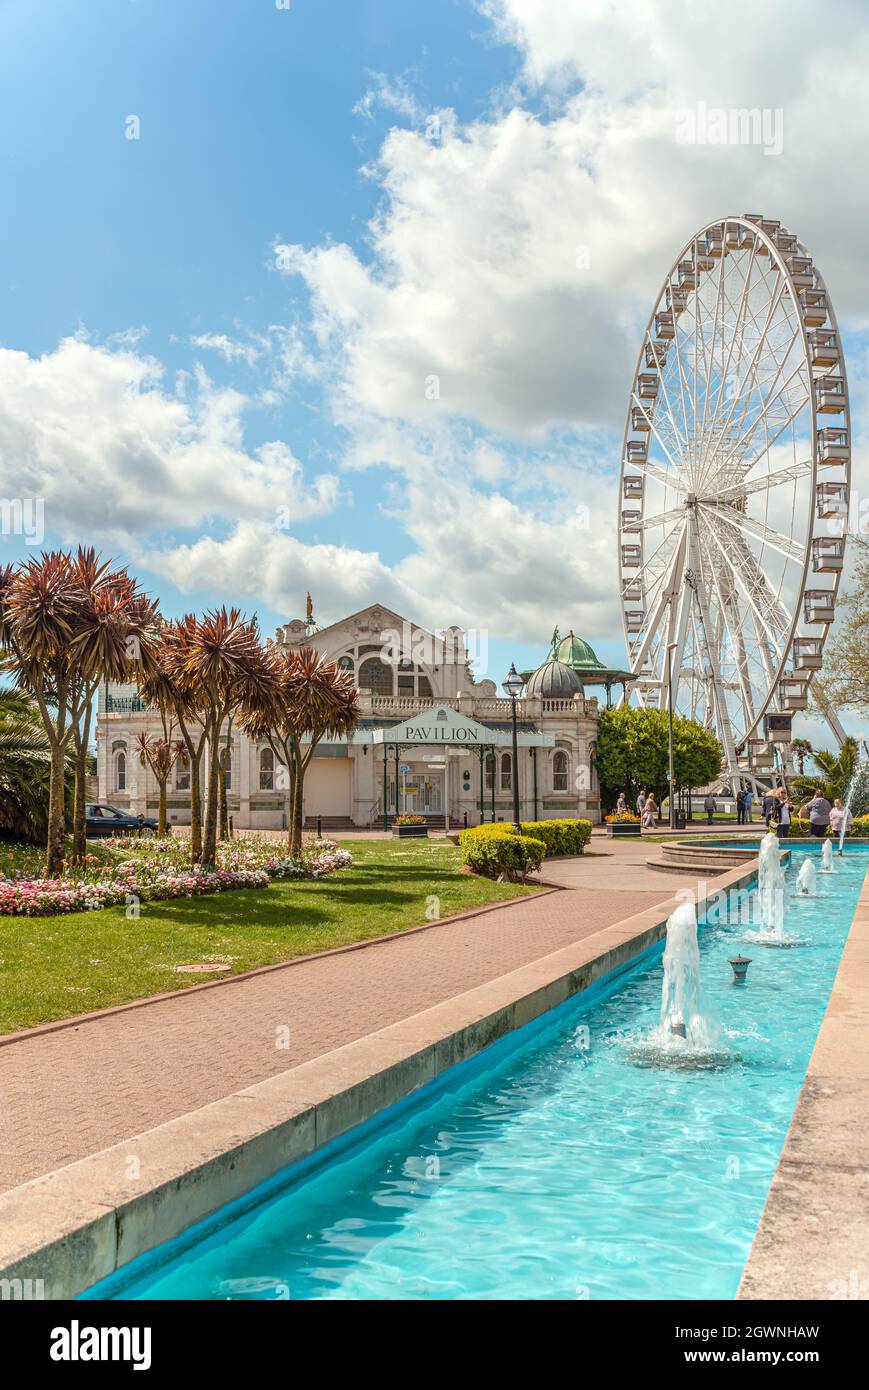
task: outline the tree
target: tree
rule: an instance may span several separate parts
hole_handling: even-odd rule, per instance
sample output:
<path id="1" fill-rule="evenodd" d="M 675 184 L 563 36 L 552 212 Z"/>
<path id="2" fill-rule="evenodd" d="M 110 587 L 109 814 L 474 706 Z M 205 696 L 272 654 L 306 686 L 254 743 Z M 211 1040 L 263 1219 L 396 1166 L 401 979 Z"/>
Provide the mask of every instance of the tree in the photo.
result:
<path id="1" fill-rule="evenodd" d="M 791 793 L 795 802 L 802 804 L 812 796 L 816 788 L 831 802 L 837 798 L 844 799 L 850 782 L 859 762 L 859 749 L 855 739 L 847 738 L 837 753 L 820 750 L 814 751 L 812 756 L 818 770 L 817 777 L 795 777 L 791 784 Z"/>
<path id="2" fill-rule="evenodd" d="M 839 707 L 856 709 L 863 717 L 869 716 L 869 538 L 857 536 L 849 539 L 849 547 L 855 561 L 849 587 L 838 599 L 837 617 L 828 649 L 825 655 L 825 682 L 828 694 Z"/>
<path id="3" fill-rule="evenodd" d="M 805 760 L 812 755 L 813 751 L 811 742 L 806 739 L 798 738 L 793 740 L 791 747 L 791 752 L 792 756 L 795 761 L 798 774 L 802 778 L 805 774 Z"/>
<path id="4" fill-rule="evenodd" d="M 158 834 L 162 839 L 167 833 L 167 784 L 178 757 L 186 752 L 184 742 L 165 736 L 158 739 L 152 738 L 146 733 L 140 733 L 137 738 L 137 746 L 141 765 L 151 769 L 158 784 L 159 799 L 158 806 Z"/>
<path id="5" fill-rule="evenodd" d="M 47 831 L 47 815 L 51 762 L 51 747 L 33 698 L 21 690 L 2 688 L 0 692 L 0 830 L 33 843 L 44 842 Z"/>
<path id="6" fill-rule="evenodd" d="M 157 620 L 157 604 L 139 591 L 137 582 L 123 569 L 112 571 L 94 550 L 80 548 L 72 561 L 73 580 L 81 591 L 82 599 L 68 653 L 70 673 L 70 715 L 75 753 L 75 788 L 73 814 L 72 861 L 78 863 L 83 859 L 86 849 L 86 818 L 85 793 L 88 769 L 88 751 L 93 704 L 100 681 L 128 681 L 150 667 Z"/>
<path id="7" fill-rule="evenodd" d="M 206 816 L 202 844 L 202 861 L 212 865 L 216 856 L 220 774 L 222 757 L 221 740 L 225 722 L 243 700 L 254 706 L 268 690 L 272 671 L 260 643 L 256 620 L 250 621 L 237 610 L 223 608 L 207 612 L 199 621 L 190 615 L 171 627 L 166 648 L 169 675 L 178 688 L 195 701 L 208 749 Z"/>
<path id="8" fill-rule="evenodd" d="M 202 856 L 201 787 L 202 760 L 208 734 L 201 722 L 202 707 L 197 688 L 179 684 L 174 675 L 183 656 L 187 637 L 184 630 L 197 622 L 193 615 L 187 615 L 178 622 L 164 621 L 160 624 L 154 645 L 152 666 L 140 676 L 139 691 L 142 698 L 160 712 L 164 741 L 170 743 L 176 722 L 181 736 L 179 757 L 185 762 L 190 774 L 191 863 L 199 863 Z"/>
<path id="9" fill-rule="evenodd" d="M 288 851 L 291 856 L 299 850 L 302 838 L 303 799 L 305 774 L 318 745 L 325 736 L 349 736 L 356 727 L 360 712 L 358 691 L 351 675 L 308 646 L 295 650 L 270 653 L 268 659 L 272 674 L 271 690 L 255 692 L 242 702 L 238 722 L 251 736 L 268 742 L 278 763 L 287 769 L 290 780 L 290 809 L 288 819 Z"/>
<path id="10" fill-rule="evenodd" d="M 597 743 L 596 764 L 599 780 L 610 801 L 622 789 L 632 803 L 641 789 L 653 790 L 660 804 L 667 792 L 669 771 L 668 717 L 666 711 L 624 706 L 617 709 L 605 709 L 600 714 Z M 713 733 L 695 721 L 677 716 L 674 720 L 674 773 L 677 787 L 698 787 L 706 785 L 721 772 L 722 747 Z"/>

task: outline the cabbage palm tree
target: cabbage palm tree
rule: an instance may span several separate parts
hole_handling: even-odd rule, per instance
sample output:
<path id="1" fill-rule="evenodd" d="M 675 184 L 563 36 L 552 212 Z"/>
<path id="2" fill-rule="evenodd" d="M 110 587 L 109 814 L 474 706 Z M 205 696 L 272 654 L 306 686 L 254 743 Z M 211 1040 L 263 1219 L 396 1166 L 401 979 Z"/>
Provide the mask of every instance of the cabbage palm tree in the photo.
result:
<path id="1" fill-rule="evenodd" d="M 65 805 L 65 768 L 73 734 L 72 711 L 72 673 L 68 657 L 85 596 L 75 576 L 71 556 L 65 552 L 52 552 L 30 560 L 17 568 L 7 567 L 0 576 L 0 642 L 8 654 L 8 665 L 13 669 L 17 683 L 34 696 L 50 749 L 51 762 L 46 835 L 46 876 L 55 878 L 62 872 L 64 857 Z"/>
<path id="2" fill-rule="evenodd" d="M 290 808 L 288 818 L 288 853 L 294 855 L 300 847 L 302 838 L 303 798 L 305 773 L 319 743 L 324 737 L 349 736 L 357 725 L 360 713 L 359 693 L 351 676 L 309 646 L 294 650 L 268 653 L 273 676 L 272 688 L 256 693 L 255 699 L 243 701 L 239 717 L 240 724 L 252 737 L 264 739 L 290 775 Z"/>
<path id="3" fill-rule="evenodd" d="M 815 749 L 811 755 L 818 770 L 817 776 L 796 778 L 792 780 L 792 794 L 802 802 L 810 798 L 816 788 L 820 789 L 825 797 L 832 802 L 835 798 L 844 798 L 859 761 L 859 749 L 856 740 L 848 737 L 837 753 Z"/>
<path id="4" fill-rule="evenodd" d="M 153 648 L 154 659 L 150 668 L 140 676 L 139 689 L 141 697 L 159 712 L 163 729 L 164 742 L 170 742 L 176 724 L 181 736 L 179 743 L 179 756 L 190 772 L 191 863 L 199 863 L 202 855 L 201 771 L 207 733 L 201 721 L 202 707 L 197 688 L 179 684 L 175 676 L 187 640 L 185 629 L 197 621 L 191 614 L 177 622 L 162 621 Z"/>
<path id="5" fill-rule="evenodd" d="M 94 550 L 80 548 L 73 560 L 73 575 L 84 596 L 69 651 L 71 678 L 71 717 L 76 764 L 72 854 L 73 862 L 81 862 L 86 848 L 85 792 L 87 776 L 87 760 L 93 704 L 100 682 L 112 680 L 122 682 L 134 680 L 153 663 L 152 651 L 157 619 L 157 604 L 140 592 L 137 581 L 123 569 L 112 571 Z"/>
<path id="6" fill-rule="evenodd" d="M 256 620 L 250 621 L 239 610 L 222 608 L 208 612 L 199 620 L 189 616 L 174 626 L 168 648 L 170 676 L 182 690 L 194 696 L 198 701 L 203 732 L 208 744 L 207 791 L 206 813 L 202 847 L 202 861 L 212 865 L 216 856 L 220 772 L 222 759 L 221 738 L 226 721 L 243 700 L 254 702 L 269 686 L 270 668 L 261 645 Z"/>
<path id="7" fill-rule="evenodd" d="M 159 795 L 158 812 L 158 836 L 165 837 L 167 830 L 167 785 L 173 769 L 179 757 L 187 755 L 184 742 L 165 737 L 156 739 L 143 732 L 137 736 L 137 749 L 141 766 L 150 768 L 158 784 Z"/>

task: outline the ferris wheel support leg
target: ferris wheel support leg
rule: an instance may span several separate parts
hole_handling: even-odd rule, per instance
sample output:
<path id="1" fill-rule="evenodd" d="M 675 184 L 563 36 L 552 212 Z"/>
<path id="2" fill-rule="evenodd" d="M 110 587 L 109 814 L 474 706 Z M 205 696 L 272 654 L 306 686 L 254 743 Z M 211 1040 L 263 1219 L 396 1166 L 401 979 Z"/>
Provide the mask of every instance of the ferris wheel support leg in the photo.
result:
<path id="1" fill-rule="evenodd" d="M 709 674 L 712 700 L 714 705 L 718 734 L 723 746 L 729 775 L 738 779 L 740 772 L 726 700 L 717 651 L 710 639 L 711 624 L 700 551 L 694 518 L 689 515 L 687 535 L 689 566 L 685 573 L 686 582 L 692 589 L 696 605 L 705 668 Z"/>

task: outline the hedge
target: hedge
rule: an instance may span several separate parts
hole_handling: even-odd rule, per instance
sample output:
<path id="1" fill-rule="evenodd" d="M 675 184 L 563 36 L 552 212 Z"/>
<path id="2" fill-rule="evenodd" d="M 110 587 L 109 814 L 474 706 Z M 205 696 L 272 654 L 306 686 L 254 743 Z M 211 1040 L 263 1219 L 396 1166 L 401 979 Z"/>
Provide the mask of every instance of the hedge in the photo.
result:
<path id="1" fill-rule="evenodd" d="M 476 872 L 496 877 L 505 873 L 510 878 L 538 869 L 545 858 L 581 854 L 591 835 L 592 825 L 588 821 L 576 819 L 551 819 L 543 821 L 521 822 L 521 834 L 517 834 L 510 822 L 488 824 L 463 831 L 458 838 L 463 861 Z"/>
<path id="2" fill-rule="evenodd" d="M 527 873 L 539 869 L 546 855 L 546 844 L 540 839 L 518 834 L 508 826 L 491 825 L 464 830 L 459 837 L 462 862 L 478 873 L 497 878 L 504 874 L 508 879 L 524 878 Z"/>

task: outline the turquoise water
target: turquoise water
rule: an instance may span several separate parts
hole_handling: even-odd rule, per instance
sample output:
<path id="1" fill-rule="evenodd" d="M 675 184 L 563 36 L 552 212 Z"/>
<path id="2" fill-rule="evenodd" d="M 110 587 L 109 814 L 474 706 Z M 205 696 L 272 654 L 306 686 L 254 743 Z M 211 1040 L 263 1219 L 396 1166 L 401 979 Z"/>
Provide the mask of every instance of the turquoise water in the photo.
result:
<path id="1" fill-rule="evenodd" d="M 854 847 L 838 862 L 836 876 L 818 875 L 818 898 L 795 897 L 795 875 L 806 853 L 820 855 L 820 846 L 791 845 L 793 860 L 787 874 L 786 931 L 806 943 L 789 949 L 766 948 L 746 939 L 746 925 L 704 926 L 700 934 L 704 1005 L 719 1023 L 720 1067 L 683 1071 L 654 1065 L 636 1046 L 656 1026 L 660 1005 L 661 947 L 610 983 L 572 1001 L 450 1075 L 447 1087 L 431 1088 L 379 1126 L 367 1125 L 354 1142 L 261 1190 L 90 1291 L 88 1297 L 140 1299 L 554 1299 L 733 1298 L 792 1114 L 869 860 L 867 849 Z M 745 986 L 734 986 L 727 958 L 739 950 L 753 958 Z"/>

